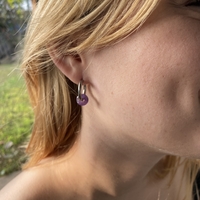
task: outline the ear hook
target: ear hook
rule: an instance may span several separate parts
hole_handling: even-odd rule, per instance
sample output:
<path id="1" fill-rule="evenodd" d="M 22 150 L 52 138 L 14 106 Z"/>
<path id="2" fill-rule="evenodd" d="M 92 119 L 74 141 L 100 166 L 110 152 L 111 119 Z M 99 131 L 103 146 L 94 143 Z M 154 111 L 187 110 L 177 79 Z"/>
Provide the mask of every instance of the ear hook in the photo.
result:
<path id="1" fill-rule="evenodd" d="M 78 85 L 78 95 L 76 99 L 77 104 L 80 104 L 78 105 L 83 106 L 87 104 L 88 102 L 88 98 L 86 94 L 86 86 L 87 85 L 83 84 L 83 80 L 80 80 L 79 84 Z M 84 93 L 81 93 L 82 92 Z"/>

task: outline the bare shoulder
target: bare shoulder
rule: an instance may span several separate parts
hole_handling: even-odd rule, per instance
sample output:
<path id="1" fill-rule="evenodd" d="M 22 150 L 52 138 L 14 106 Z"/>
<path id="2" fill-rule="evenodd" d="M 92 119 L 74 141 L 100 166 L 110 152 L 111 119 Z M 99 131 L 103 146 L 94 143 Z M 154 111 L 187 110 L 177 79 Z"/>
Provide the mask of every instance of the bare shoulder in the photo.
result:
<path id="1" fill-rule="evenodd" d="M 50 189 L 51 185 L 49 183 L 47 173 L 45 169 L 39 169 L 41 168 L 37 169 L 32 169 L 25 171 L 24 171 L 15 178 L 3 188 L 0 192 L 0 199 L 3 200 L 39 200 L 52 199 L 47 197 L 51 195 L 47 193 L 51 190 Z"/>

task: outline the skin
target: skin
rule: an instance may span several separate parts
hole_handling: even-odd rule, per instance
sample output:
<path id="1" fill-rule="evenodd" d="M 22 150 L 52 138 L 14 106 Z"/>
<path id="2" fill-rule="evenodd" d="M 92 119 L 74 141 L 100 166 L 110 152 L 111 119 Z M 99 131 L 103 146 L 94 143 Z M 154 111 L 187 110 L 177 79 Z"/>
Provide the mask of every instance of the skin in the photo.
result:
<path id="1" fill-rule="evenodd" d="M 60 160 L 54 158 L 44 161 L 44 165 L 25 171 L 0 192 L 0 199 L 36 199 L 55 199 L 120 200 L 136 199 L 141 200 L 165 199 L 175 200 L 184 199 L 185 184 L 178 199 L 176 193 L 182 176 L 183 168 L 180 167 L 170 188 L 166 187 L 170 177 L 160 180 L 151 180 L 155 170 L 162 166 L 161 159 L 170 154 L 193 158 L 200 158 L 200 102 L 199 98 L 200 88 L 200 59 L 199 55 L 200 49 L 200 7 L 194 6 L 186 6 L 186 0 L 161 0 L 160 4 L 140 30 L 128 37 L 124 41 L 99 51 L 93 51 L 80 55 L 78 59 L 70 56 L 60 60 L 49 52 L 57 67 L 68 77 L 76 83 L 82 78 L 88 85 L 87 94 L 89 98 L 89 103 L 83 109 L 82 125 L 78 139 L 71 152 Z"/>

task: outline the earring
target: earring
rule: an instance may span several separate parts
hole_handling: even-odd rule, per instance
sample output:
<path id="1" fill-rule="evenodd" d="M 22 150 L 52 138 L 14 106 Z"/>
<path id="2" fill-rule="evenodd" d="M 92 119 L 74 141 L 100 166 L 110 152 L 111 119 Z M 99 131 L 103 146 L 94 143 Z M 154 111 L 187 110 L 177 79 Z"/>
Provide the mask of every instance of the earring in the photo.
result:
<path id="1" fill-rule="evenodd" d="M 86 94 L 86 85 L 83 84 L 83 80 L 81 80 L 78 85 L 78 95 L 76 99 L 77 104 L 81 106 L 83 106 L 87 104 L 88 102 L 88 98 Z M 84 93 L 81 93 L 82 92 Z"/>

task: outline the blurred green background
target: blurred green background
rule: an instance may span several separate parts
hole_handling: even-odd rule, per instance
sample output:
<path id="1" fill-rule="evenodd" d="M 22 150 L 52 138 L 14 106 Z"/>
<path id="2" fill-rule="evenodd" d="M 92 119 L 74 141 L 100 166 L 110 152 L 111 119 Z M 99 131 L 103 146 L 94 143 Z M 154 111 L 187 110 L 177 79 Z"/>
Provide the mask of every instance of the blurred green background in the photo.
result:
<path id="1" fill-rule="evenodd" d="M 7 174 L 20 169 L 21 164 L 25 161 L 26 158 L 24 153 L 27 140 L 30 134 L 33 121 L 33 116 L 28 97 L 26 90 L 25 83 L 21 74 L 20 67 L 15 64 L 1 64 L 0 67 L 0 176 Z"/>
<path id="2" fill-rule="evenodd" d="M 25 153 L 25 146 L 30 133 L 33 120 L 33 117 L 29 102 L 24 80 L 21 76 L 21 72 L 18 64 L 21 59 L 20 53 L 23 48 L 23 40 L 25 33 L 29 16 L 31 15 L 31 0 L 0 0 L 0 177 L 20 169 L 22 163 L 26 160 Z"/>

